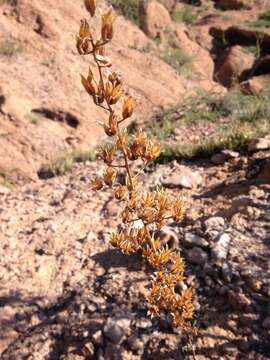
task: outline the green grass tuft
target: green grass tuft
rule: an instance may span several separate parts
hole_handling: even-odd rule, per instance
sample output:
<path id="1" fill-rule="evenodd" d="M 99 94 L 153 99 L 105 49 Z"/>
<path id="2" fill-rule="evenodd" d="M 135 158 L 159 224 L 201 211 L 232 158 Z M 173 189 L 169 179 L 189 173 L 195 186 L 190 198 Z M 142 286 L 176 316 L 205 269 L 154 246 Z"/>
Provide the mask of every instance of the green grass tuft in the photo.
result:
<path id="1" fill-rule="evenodd" d="M 96 158 L 96 154 L 94 150 L 80 150 L 75 152 L 60 156 L 54 159 L 48 163 L 42 165 L 38 172 L 38 176 L 43 179 L 51 178 L 56 176 L 60 176 L 72 170 L 73 166 L 77 163 L 84 163 L 88 161 L 94 161 Z"/>
<path id="2" fill-rule="evenodd" d="M 163 51 L 160 56 L 163 61 L 164 61 L 174 68 L 175 70 L 183 75 L 183 72 L 185 72 L 192 61 L 192 57 L 186 54 L 182 49 L 169 46 L 168 45 Z"/>
<path id="3" fill-rule="evenodd" d="M 213 94 L 201 93 L 189 99 L 183 104 L 155 115 L 153 123 L 149 130 L 161 142 L 163 151 L 159 161 L 168 161 L 174 159 L 190 159 L 196 157 L 205 157 L 224 149 L 239 150 L 245 148 L 252 138 L 266 134 L 270 128 L 270 90 L 266 89 L 259 95 L 244 95 L 239 91 L 232 91 L 224 96 L 220 96 Z M 195 142 L 194 141 L 179 143 L 170 138 L 176 128 L 183 129 L 191 125 L 209 123 L 211 131 L 209 136 L 201 136 L 200 140 Z"/>
<path id="4" fill-rule="evenodd" d="M 20 52 L 23 50 L 23 44 L 19 41 L 14 39 L 10 39 L 8 38 L 0 41 L 0 55 L 6 56 L 7 57 L 11 57 Z"/>
<path id="5" fill-rule="evenodd" d="M 130 20 L 134 23 L 139 26 L 141 25 L 140 20 L 140 7 L 144 0 L 110 0 L 110 2 L 115 8 L 121 12 L 121 14 Z"/>
<path id="6" fill-rule="evenodd" d="M 259 15 L 257 21 L 253 24 L 257 27 L 270 28 L 270 10 L 267 11 Z"/>
<path id="7" fill-rule="evenodd" d="M 189 5 L 185 5 L 181 11 L 180 10 L 176 11 L 172 14 L 172 19 L 176 22 L 180 23 L 193 24 L 197 19 L 197 15 L 198 14 L 194 13 L 194 9 L 193 6 Z"/>

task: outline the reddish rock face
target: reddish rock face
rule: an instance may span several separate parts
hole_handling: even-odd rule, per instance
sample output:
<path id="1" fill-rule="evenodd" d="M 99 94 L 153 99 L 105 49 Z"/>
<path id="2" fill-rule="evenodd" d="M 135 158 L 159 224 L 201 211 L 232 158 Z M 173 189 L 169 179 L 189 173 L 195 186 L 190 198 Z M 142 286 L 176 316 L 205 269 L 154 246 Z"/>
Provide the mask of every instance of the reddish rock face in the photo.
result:
<path id="1" fill-rule="evenodd" d="M 172 23 L 170 15 L 167 9 L 160 3 L 156 1 L 151 1 L 145 3 L 144 9 L 144 13 L 142 17 L 142 25 L 143 29 L 148 36 L 154 39 L 161 36 L 164 31 L 169 28 L 172 27 Z"/>
<path id="2" fill-rule="evenodd" d="M 226 49 L 222 52 L 217 61 L 215 69 L 215 79 L 223 85 L 227 87 L 230 87 L 234 85 L 239 82 L 239 79 L 250 72 L 252 66 L 255 59 L 254 55 L 244 52 L 244 49 L 239 46 L 235 46 Z"/>
<path id="3" fill-rule="evenodd" d="M 249 8 L 250 6 L 250 1 L 248 0 L 215 0 L 216 6 L 216 7 L 221 9 L 224 10 L 238 10 L 242 8 Z"/>

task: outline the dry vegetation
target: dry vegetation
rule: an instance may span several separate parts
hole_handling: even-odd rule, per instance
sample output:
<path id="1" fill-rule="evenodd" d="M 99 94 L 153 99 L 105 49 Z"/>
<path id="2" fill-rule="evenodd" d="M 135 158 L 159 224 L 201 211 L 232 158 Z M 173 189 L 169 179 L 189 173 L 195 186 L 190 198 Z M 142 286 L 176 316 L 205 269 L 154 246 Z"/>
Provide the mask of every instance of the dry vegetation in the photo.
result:
<path id="1" fill-rule="evenodd" d="M 94 75 L 95 71 L 91 65 L 87 77 L 82 76 L 82 83 L 86 91 L 92 98 L 95 105 L 104 109 L 108 114 L 108 120 L 102 125 L 107 136 L 113 138 L 112 145 L 101 148 L 101 156 L 107 166 L 102 177 L 95 177 L 92 182 L 92 189 L 99 190 L 108 185 L 114 193 L 115 199 L 121 201 L 123 209 L 121 216 L 121 231 L 113 234 L 111 238 L 111 244 L 126 254 L 140 252 L 155 271 L 148 299 L 149 307 L 149 313 L 152 317 L 161 315 L 162 310 L 171 313 L 174 326 L 181 327 L 190 333 L 192 328 L 191 322 L 193 317 L 192 290 L 189 288 L 179 292 L 180 287 L 184 279 L 184 264 L 179 252 L 162 246 L 155 234 L 171 220 L 178 222 L 184 218 L 185 203 L 183 199 L 172 199 L 162 188 L 152 192 L 145 192 L 137 174 L 132 173 L 131 163 L 139 159 L 146 164 L 157 159 L 160 154 L 159 144 L 148 138 L 146 133 L 138 130 L 131 138 L 123 127 L 124 122 L 132 116 L 136 101 L 130 96 L 125 98 L 122 81 L 116 72 L 104 72 L 112 65 L 110 59 L 106 54 L 106 45 L 113 39 L 113 28 L 115 17 L 111 9 L 101 14 L 101 38 L 95 39 L 93 35 L 93 29 L 86 19 L 82 21 L 77 41 L 77 48 L 80 55 L 92 55 L 98 74 L 98 78 Z M 88 11 L 93 18 L 97 6 L 95 0 L 86 0 L 85 4 Z M 121 103 L 122 111 L 118 114 L 115 105 Z M 123 184 L 119 178 L 120 171 L 125 180 Z"/>

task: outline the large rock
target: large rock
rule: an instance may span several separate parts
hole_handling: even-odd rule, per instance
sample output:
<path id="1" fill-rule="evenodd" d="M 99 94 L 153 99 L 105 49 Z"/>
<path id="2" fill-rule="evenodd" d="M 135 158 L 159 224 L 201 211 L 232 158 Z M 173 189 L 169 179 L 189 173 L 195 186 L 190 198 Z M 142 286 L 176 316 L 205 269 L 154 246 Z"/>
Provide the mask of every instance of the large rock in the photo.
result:
<path id="1" fill-rule="evenodd" d="M 159 0 L 159 4 L 160 3 L 170 12 L 172 12 L 173 11 L 175 6 L 177 2 L 177 0 Z"/>
<path id="2" fill-rule="evenodd" d="M 242 82 L 240 85 L 241 91 L 245 94 L 252 94 L 257 95 L 270 86 L 270 74 L 266 74 L 266 75 L 255 76 L 250 79 L 247 80 Z"/>
<path id="3" fill-rule="evenodd" d="M 223 51 L 217 61 L 215 68 L 215 79 L 219 82 L 226 87 L 230 87 L 236 83 L 242 78 L 249 73 L 252 67 L 253 63 L 255 59 L 254 55 L 249 53 L 245 53 L 240 46 L 235 46 L 226 49 Z"/>
<path id="4" fill-rule="evenodd" d="M 203 266 L 208 260 L 208 256 L 207 252 L 203 250 L 199 247 L 194 247 L 188 251 L 187 254 L 188 260 L 192 263 L 196 265 L 200 265 Z"/>
<path id="5" fill-rule="evenodd" d="M 266 150 L 270 149 L 270 137 L 260 137 L 262 138 L 258 138 L 251 140 L 250 144 L 249 142 L 248 150 L 253 152 L 254 151 Z"/>
<path id="6" fill-rule="evenodd" d="M 203 48 L 196 42 L 191 40 L 189 34 L 189 32 L 184 24 L 175 24 L 175 33 L 176 37 L 175 42 L 178 47 L 188 56 L 190 57 L 190 66 L 192 69 L 193 75 L 197 75 L 198 79 L 202 78 L 211 79 L 213 78 L 214 68 L 214 63 L 208 51 Z"/>
<path id="7" fill-rule="evenodd" d="M 270 44 L 270 29 L 264 29 L 264 32 L 247 28 L 240 27 L 236 26 L 231 26 L 224 30 L 221 26 L 212 26 L 209 31 L 210 35 L 222 42 L 226 41 L 226 43 L 232 46 L 234 45 L 251 46 L 256 46 L 260 44 L 261 49 L 265 49 L 268 51 Z"/>
<path id="8" fill-rule="evenodd" d="M 250 0 L 215 0 L 215 6 L 223 10 L 237 10 L 243 8 L 249 8 L 251 4 L 250 5 Z"/>
<path id="9" fill-rule="evenodd" d="M 142 23 L 142 27 L 145 33 L 152 38 L 156 38 L 161 37 L 163 32 L 167 29 L 171 27 L 172 24 L 170 15 L 167 9 L 160 3 L 156 1 L 145 2 L 145 4 L 143 7 L 142 20 L 141 18 Z"/>

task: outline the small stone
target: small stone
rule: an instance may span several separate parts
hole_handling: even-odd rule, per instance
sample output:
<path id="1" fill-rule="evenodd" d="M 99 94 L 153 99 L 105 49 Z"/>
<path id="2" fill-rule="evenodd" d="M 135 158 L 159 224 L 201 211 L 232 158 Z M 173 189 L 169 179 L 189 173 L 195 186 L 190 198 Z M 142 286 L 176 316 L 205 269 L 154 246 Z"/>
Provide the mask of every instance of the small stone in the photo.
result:
<path id="1" fill-rule="evenodd" d="M 213 164 L 220 165 L 224 164 L 227 161 L 231 159 L 234 159 L 239 157 L 239 153 L 234 151 L 228 150 L 223 150 L 222 152 L 215 154 L 211 157 L 211 160 Z"/>
<path id="2" fill-rule="evenodd" d="M 207 247 L 209 242 L 202 237 L 201 237 L 196 234 L 190 232 L 186 232 L 184 238 L 184 244 L 188 246 L 192 246 Z"/>
<path id="3" fill-rule="evenodd" d="M 136 327 L 139 329 L 147 329 L 152 327 L 152 321 L 150 319 L 146 318 L 141 318 L 136 321 Z"/>
<path id="4" fill-rule="evenodd" d="M 224 353 L 232 356 L 236 356 L 238 352 L 238 350 L 237 346 L 231 343 L 226 343 L 222 345 L 222 349 Z"/>
<path id="5" fill-rule="evenodd" d="M 270 330 L 270 317 L 266 317 L 264 320 L 262 325 L 263 327 L 264 328 L 268 330 Z"/>
<path id="6" fill-rule="evenodd" d="M 109 319 L 106 323 L 103 329 L 103 332 L 105 336 L 115 344 L 120 344 L 124 339 L 126 334 L 129 332 L 130 328 L 130 320 L 129 319 Z M 123 320 L 129 320 L 129 321 L 121 321 Z"/>
<path id="7" fill-rule="evenodd" d="M 89 342 L 85 344 L 82 350 L 83 354 L 86 358 L 90 360 L 93 359 L 94 359 L 95 353 L 95 349 L 94 345 L 90 342 Z"/>
<path id="8" fill-rule="evenodd" d="M 231 290 L 229 291 L 228 292 L 228 298 L 229 302 L 233 307 L 238 308 L 243 308 L 248 306 L 251 304 L 251 300 L 247 298 L 247 296 L 243 293 L 238 293 L 232 290 Z"/>
<path id="9" fill-rule="evenodd" d="M 255 314 L 251 313 L 247 313 L 245 314 L 241 314 L 239 318 L 239 321 L 242 325 L 250 327 L 256 320 L 257 322 L 258 316 Z"/>
<path id="10" fill-rule="evenodd" d="M 3 186 L 0 185 L 0 194 L 3 195 L 9 194 L 11 192 L 10 188 Z"/>
<path id="11" fill-rule="evenodd" d="M 194 247 L 188 251 L 187 254 L 188 260 L 192 263 L 198 265 L 204 265 L 208 260 L 208 255 L 205 251 L 198 247 Z"/>
<path id="12" fill-rule="evenodd" d="M 225 226 L 225 222 L 223 218 L 221 217 L 210 217 L 204 222 L 205 232 L 210 238 L 214 238 L 220 234 L 223 230 Z"/>
<path id="13" fill-rule="evenodd" d="M 103 340 L 103 335 L 101 330 L 99 330 L 95 332 L 92 336 L 92 341 L 93 341 L 95 345 L 100 346 L 103 344 L 104 338 Z"/>
<path id="14" fill-rule="evenodd" d="M 220 264 L 224 262 L 227 258 L 228 250 L 229 250 L 229 246 L 231 239 L 229 235 L 230 234 L 225 233 L 221 235 L 218 240 L 214 245 L 211 250 L 211 258 L 213 263 L 216 264 Z"/>
<path id="15" fill-rule="evenodd" d="M 247 284 L 252 291 L 257 292 L 261 290 L 262 286 L 262 281 L 259 280 L 253 277 L 247 277 L 246 280 Z"/>
<path id="16" fill-rule="evenodd" d="M 166 176 L 166 178 L 162 180 L 163 185 L 166 187 L 171 188 L 175 188 L 179 187 L 181 188 L 192 189 L 198 187 L 202 182 L 202 178 L 200 174 L 192 169 L 186 166 L 182 165 L 177 167 L 174 172 L 169 175 L 171 176 Z"/>
<path id="17" fill-rule="evenodd" d="M 258 139 L 253 139 L 249 144 L 248 149 L 249 151 L 253 151 L 268 150 L 270 147 L 270 139 L 268 138 L 256 138 Z"/>
<path id="18" fill-rule="evenodd" d="M 222 276 L 225 282 L 230 283 L 232 279 L 232 270 L 229 264 L 225 263 L 224 263 L 221 270 Z"/>
<path id="19" fill-rule="evenodd" d="M 131 350 L 136 351 L 140 351 L 144 348 L 144 344 L 143 343 L 138 336 L 133 335 L 131 336 L 127 339 L 127 341 L 129 346 Z"/>

